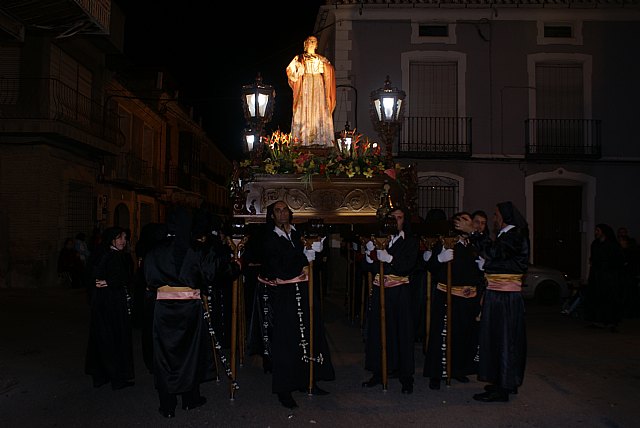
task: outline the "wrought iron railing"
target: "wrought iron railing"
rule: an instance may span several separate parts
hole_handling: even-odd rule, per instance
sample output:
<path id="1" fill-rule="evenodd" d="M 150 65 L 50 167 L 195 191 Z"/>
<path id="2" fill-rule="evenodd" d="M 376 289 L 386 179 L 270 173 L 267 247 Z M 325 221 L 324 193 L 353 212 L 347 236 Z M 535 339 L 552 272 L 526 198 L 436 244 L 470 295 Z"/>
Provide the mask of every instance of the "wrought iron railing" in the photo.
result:
<path id="1" fill-rule="evenodd" d="M 150 162 L 143 160 L 129 153 L 123 153 L 117 156 L 106 156 L 104 160 L 104 174 L 103 178 L 107 181 L 125 183 L 135 187 L 140 187 L 154 189 L 160 186 L 158 170 L 152 166 Z"/>
<path id="2" fill-rule="evenodd" d="M 0 78 L 0 120 L 51 120 L 63 122 L 119 146 L 124 144 L 124 135 L 119 131 L 117 114 L 58 80 L 53 78 Z"/>
<path id="3" fill-rule="evenodd" d="M 194 176 L 190 173 L 184 171 L 181 167 L 175 166 L 170 166 L 168 170 L 167 180 L 166 183 L 166 187 L 172 187 L 181 189 L 185 191 L 199 192 L 200 184 L 200 178 Z"/>
<path id="4" fill-rule="evenodd" d="M 584 159 L 601 157 L 601 121 L 592 119 L 529 119 L 525 121 L 526 154 L 527 158 L 578 158 Z"/>
<path id="5" fill-rule="evenodd" d="M 402 128 L 398 150 L 399 157 L 467 157 L 471 156 L 472 142 L 471 134 L 472 128 L 471 118 L 467 117 L 405 117 Z"/>

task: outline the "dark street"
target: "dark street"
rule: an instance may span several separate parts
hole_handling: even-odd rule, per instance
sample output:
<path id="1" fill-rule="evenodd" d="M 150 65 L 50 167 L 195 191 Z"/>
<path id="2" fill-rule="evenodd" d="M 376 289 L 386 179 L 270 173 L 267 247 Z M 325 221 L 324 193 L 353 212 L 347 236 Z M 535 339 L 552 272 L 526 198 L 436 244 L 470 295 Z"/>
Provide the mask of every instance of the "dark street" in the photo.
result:
<path id="1" fill-rule="evenodd" d="M 374 426 L 523 427 L 637 427 L 640 410 L 636 400 L 640 395 L 640 319 L 624 320 L 618 333 L 586 328 L 585 321 L 560 315 L 560 307 L 530 304 L 527 309 L 528 359 L 524 384 L 508 403 L 482 403 L 472 400 L 472 394 L 482 391 L 483 385 L 473 378 L 469 384 L 452 383 L 438 391 L 431 391 L 422 373 L 423 358 L 421 344 L 416 344 L 415 392 L 411 395 L 401 394 L 398 379 L 390 379 L 386 393 L 381 388 L 363 389 L 360 384 L 370 376 L 363 368 L 364 350 L 359 325 L 350 324 L 344 309 L 344 290 L 334 286 L 325 302 L 325 316 L 337 381 L 321 383 L 321 387 L 330 391 L 330 395 L 309 397 L 303 393 L 293 394 L 300 407 L 291 412 L 280 405 L 271 391 L 271 377 L 264 374 L 258 357 L 248 357 L 238 369 L 237 378 L 240 388 L 231 401 L 227 378 L 204 384 L 201 389 L 208 401 L 203 407 L 188 411 L 177 408 L 176 419 L 166 420 L 160 416 L 152 377 L 145 369 L 142 360 L 139 329 L 134 331 L 136 358 L 136 383 L 133 387 L 113 392 L 108 386 L 96 389 L 83 370 L 88 328 L 89 310 L 83 290 L 57 289 L 0 289 L 0 425 L 4 427 L 127 427 L 194 426 L 273 427 L 323 426 L 340 427 Z"/>

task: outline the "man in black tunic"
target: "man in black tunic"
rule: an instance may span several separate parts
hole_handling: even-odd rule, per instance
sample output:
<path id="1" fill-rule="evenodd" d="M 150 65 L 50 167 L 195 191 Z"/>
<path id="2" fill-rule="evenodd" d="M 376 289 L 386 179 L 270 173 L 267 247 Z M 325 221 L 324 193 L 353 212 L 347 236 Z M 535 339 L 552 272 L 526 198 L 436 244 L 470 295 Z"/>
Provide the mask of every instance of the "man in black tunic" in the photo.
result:
<path id="1" fill-rule="evenodd" d="M 433 249 L 433 254 L 426 260 L 428 268 L 434 276 L 436 283 L 434 287 L 429 340 L 425 356 L 423 376 L 430 378 L 429 389 L 440 389 L 440 382 L 443 377 L 453 378 L 462 383 L 469 383 L 468 375 L 477 373 L 477 365 L 475 361 L 478 343 L 478 324 L 477 318 L 480 308 L 479 304 L 481 289 L 484 283 L 484 275 L 477 265 L 476 260 L 478 256 L 476 248 L 470 244 L 466 234 L 462 233 L 455 237 L 456 241 L 452 248 L 446 248 L 441 241 Z M 451 263 L 451 293 L 452 297 L 451 320 L 447 320 L 447 294 L 448 274 L 447 263 Z M 448 330 L 451 335 L 451 374 L 446 371 L 447 366 L 446 337 Z M 453 219 L 463 217 L 468 221 L 472 221 L 471 215 L 465 211 L 454 215 Z"/>
<path id="2" fill-rule="evenodd" d="M 372 387 L 382 383 L 381 323 L 379 283 L 385 287 L 385 312 L 386 328 L 387 372 L 397 372 L 402 386 L 401 393 L 412 394 L 415 368 L 414 347 L 414 327 L 413 323 L 410 278 L 417 264 L 419 245 L 417 237 L 411 232 L 408 213 L 405 209 L 398 208 L 389 213 L 396 219 L 396 232 L 391 237 L 387 249 L 373 251 L 373 244 L 370 240 L 367 244 L 366 258 L 370 271 L 375 275 L 373 291 L 368 311 L 368 328 L 366 336 L 365 359 L 365 368 L 372 372 L 372 377 L 361 385 L 365 387 Z M 384 263 L 384 280 L 380 282 L 378 260 Z"/>
<path id="3" fill-rule="evenodd" d="M 270 343 L 272 368 L 272 392 L 277 394 L 282 405 L 288 408 L 296 408 L 297 404 L 291 395 L 293 391 L 307 392 L 309 385 L 309 364 L 313 364 L 314 380 L 330 381 L 336 379 L 324 331 L 324 327 L 320 310 L 318 288 L 314 288 L 314 296 L 308 296 L 308 265 L 323 248 L 322 242 L 315 242 L 312 249 L 305 249 L 302 240 L 302 235 L 292 223 L 292 213 L 285 201 L 278 201 L 269 206 L 263 244 L 261 273 L 258 280 L 267 286 L 268 306 L 270 314 L 266 317 L 272 321 Z M 314 306 L 314 355 L 310 355 L 309 338 L 309 298 L 313 298 Z M 323 395 L 328 393 L 313 384 L 310 394 Z"/>

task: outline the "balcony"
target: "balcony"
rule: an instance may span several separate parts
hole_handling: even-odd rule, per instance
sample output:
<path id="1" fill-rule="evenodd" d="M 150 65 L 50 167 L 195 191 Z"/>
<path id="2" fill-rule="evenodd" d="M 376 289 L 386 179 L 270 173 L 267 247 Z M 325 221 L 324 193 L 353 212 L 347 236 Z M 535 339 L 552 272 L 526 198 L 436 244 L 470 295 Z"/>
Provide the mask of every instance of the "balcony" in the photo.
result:
<path id="1" fill-rule="evenodd" d="M 159 188 L 159 179 L 158 170 L 149 163 L 128 153 L 123 153 L 117 156 L 105 156 L 104 163 L 103 179 L 108 182 L 121 184 L 135 189 L 142 190 L 146 189 L 151 190 L 155 190 Z"/>
<path id="2" fill-rule="evenodd" d="M 398 156 L 412 158 L 467 158 L 471 156 L 472 124 L 471 118 L 465 117 L 406 117 L 402 127 L 398 152 Z"/>
<path id="3" fill-rule="evenodd" d="M 118 118 L 115 113 L 106 109 L 99 103 L 81 94 L 76 90 L 56 79 L 48 78 L 0 78 L 0 133 L 25 133 L 57 135 L 69 139 L 76 139 L 74 130 L 84 131 L 93 137 L 99 138 L 116 146 L 122 146 L 124 142 L 124 137 L 118 128 Z M 71 128 L 56 126 L 61 124 L 67 125 Z"/>
<path id="4" fill-rule="evenodd" d="M 200 185 L 200 179 L 185 171 L 181 168 L 176 166 L 171 166 L 168 171 L 168 175 L 165 188 L 167 188 L 189 192 L 199 193 Z"/>
<path id="5" fill-rule="evenodd" d="M 62 37 L 80 32 L 84 34 L 109 34 L 111 15 L 111 0 L 50 0 L 45 2 L 18 0 L 3 0 L 0 8 L 30 27 L 56 30 L 60 33 L 57 37 Z"/>
<path id="6" fill-rule="evenodd" d="M 601 157 L 601 121 L 590 119 L 529 119 L 525 121 L 526 155 L 527 159 L 559 159 L 597 159 Z"/>

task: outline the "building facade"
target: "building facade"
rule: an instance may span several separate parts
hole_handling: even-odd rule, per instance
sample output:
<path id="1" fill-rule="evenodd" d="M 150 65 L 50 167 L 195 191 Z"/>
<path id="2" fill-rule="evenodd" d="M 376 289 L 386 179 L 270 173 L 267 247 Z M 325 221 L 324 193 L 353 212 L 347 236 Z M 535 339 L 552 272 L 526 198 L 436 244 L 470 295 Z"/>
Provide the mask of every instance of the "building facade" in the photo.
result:
<path id="1" fill-rule="evenodd" d="M 511 199 L 526 216 L 530 227 L 533 263 L 559 268 L 575 279 L 587 280 L 590 243 L 596 223 L 628 227 L 632 234 L 640 233 L 636 212 L 640 206 L 640 200 L 630 184 L 640 181 L 640 147 L 633 114 L 640 91 L 636 77 L 640 72 L 640 60 L 633 41 L 640 39 L 640 2 L 634 1 L 378 1 L 328 1 L 318 12 L 316 27 L 320 41 L 319 52 L 329 57 L 336 69 L 338 92 L 334 121 L 337 129 L 346 122 L 363 134 L 376 138 L 369 112 L 371 91 L 383 86 L 387 75 L 392 85 L 406 92 L 403 123 L 393 143 L 394 158 L 401 163 L 415 163 L 419 179 L 418 193 L 419 215 L 424 218 L 429 208 L 442 208 L 449 215 L 459 210 L 485 209 L 490 217 L 497 202 Z"/>
<path id="2" fill-rule="evenodd" d="M 130 230 L 133 249 L 144 224 L 164 221 L 166 210 L 175 205 L 200 206 L 204 204 L 219 214 L 228 214 L 227 180 L 231 170 L 231 164 L 204 131 L 190 108 L 184 106 L 166 90 L 167 75 L 160 72 L 123 72 L 111 65 L 110 58 L 122 56 L 125 16 L 111 0 L 91 1 L 60 0 L 49 4 L 25 4 L 19 1 L 4 1 L 0 7 L 0 170 L 0 287 L 43 287 L 56 285 L 58 252 L 66 239 L 82 232 L 89 237 L 93 231 L 116 225 Z"/>

